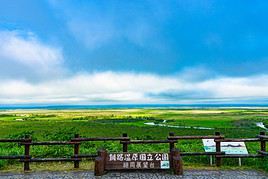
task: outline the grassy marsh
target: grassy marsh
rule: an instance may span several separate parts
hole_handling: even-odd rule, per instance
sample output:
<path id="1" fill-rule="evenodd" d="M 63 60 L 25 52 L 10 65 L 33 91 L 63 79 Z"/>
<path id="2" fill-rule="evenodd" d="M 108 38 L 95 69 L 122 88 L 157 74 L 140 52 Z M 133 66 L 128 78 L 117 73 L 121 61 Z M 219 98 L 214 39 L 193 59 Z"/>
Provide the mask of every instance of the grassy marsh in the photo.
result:
<path id="1" fill-rule="evenodd" d="M 268 110 L 260 109 L 206 109 L 202 110 L 176 109 L 109 109 L 104 110 L 12 110 L 0 111 L 0 138 L 21 138 L 28 134 L 32 136 L 33 140 L 43 141 L 52 140 L 69 140 L 76 132 L 82 136 L 91 137 L 103 136 L 101 137 L 119 136 L 126 132 L 133 139 L 165 139 L 169 132 L 174 132 L 178 135 L 212 135 L 216 130 L 228 137 L 242 138 L 247 137 L 255 137 L 262 129 L 256 126 L 255 122 L 263 122 L 264 126 L 268 126 Z M 54 147 L 34 146 L 32 152 L 33 157 L 58 157 L 72 154 L 72 147 Z M 81 145 L 81 153 L 95 153 L 97 149 L 103 147 L 111 151 L 121 151 L 121 145 L 116 142 L 88 142 Z M 203 151 L 202 140 L 194 140 L 192 141 L 179 141 L 177 147 L 183 151 Z M 256 168 L 268 171 L 268 163 L 267 159 L 242 159 L 243 167 Z M 130 145 L 130 151 L 168 151 L 168 146 L 164 144 L 162 145 Z M 186 166 L 197 166 L 209 167 L 209 157 L 185 157 L 184 160 Z M 0 144 L 0 155 L 19 154 L 23 154 L 23 149 L 14 144 Z M 19 165 L 16 161 L 12 161 L 0 160 L 0 167 L 2 171 L 11 167 Z M 156 126 L 150 126 L 143 124 L 148 122 L 159 123 L 163 123 L 164 119 L 166 124 L 174 126 L 186 126 L 191 128 L 176 128 Z M 255 153 L 259 148 L 259 143 L 247 143 L 248 152 Z M 224 159 L 224 167 L 237 166 L 237 159 Z M 204 127 L 213 128 L 210 130 L 196 129 L 193 127 Z"/>

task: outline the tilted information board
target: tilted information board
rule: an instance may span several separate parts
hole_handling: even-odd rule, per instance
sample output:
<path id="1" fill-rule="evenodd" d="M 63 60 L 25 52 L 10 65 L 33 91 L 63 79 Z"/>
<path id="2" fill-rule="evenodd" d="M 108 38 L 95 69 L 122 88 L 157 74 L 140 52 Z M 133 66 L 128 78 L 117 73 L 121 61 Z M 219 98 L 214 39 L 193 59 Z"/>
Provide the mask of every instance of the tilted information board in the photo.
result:
<path id="1" fill-rule="evenodd" d="M 244 142 L 221 142 L 221 152 L 225 152 L 225 154 L 248 154 L 248 152 L 246 146 Z M 205 152 L 216 152 L 216 145 L 214 141 L 214 139 L 202 139 L 204 147 Z"/>

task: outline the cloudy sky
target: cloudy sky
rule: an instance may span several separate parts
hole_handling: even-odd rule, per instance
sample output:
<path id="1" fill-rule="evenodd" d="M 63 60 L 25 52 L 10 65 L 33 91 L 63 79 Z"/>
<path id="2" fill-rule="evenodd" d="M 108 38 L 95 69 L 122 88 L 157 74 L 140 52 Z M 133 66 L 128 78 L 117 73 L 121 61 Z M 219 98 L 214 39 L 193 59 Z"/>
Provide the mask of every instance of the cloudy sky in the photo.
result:
<path id="1" fill-rule="evenodd" d="M 58 0 L 0 0 L 0 104 L 81 104 L 168 103 L 189 104 L 198 103 L 268 103 L 268 2 L 260 0 L 253 1 L 247 0 L 240 1 L 216 0 L 137 0 L 130 1 L 116 0 L 62 1 Z"/>

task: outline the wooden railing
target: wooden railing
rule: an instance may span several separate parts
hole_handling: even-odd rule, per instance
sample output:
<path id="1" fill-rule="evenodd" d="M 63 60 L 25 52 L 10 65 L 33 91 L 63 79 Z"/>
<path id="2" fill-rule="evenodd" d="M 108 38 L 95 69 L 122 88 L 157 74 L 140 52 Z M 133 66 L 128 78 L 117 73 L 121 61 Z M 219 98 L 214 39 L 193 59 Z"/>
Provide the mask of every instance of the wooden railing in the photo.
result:
<path id="1" fill-rule="evenodd" d="M 265 135 L 265 132 L 260 132 L 260 136 L 259 134 L 256 138 L 235 139 L 228 138 L 216 139 L 214 140 L 216 144 L 216 152 L 221 152 L 221 147 L 220 143 L 223 142 L 260 142 L 260 149 L 258 152 L 258 154 L 236 154 L 220 155 L 216 155 L 216 166 L 221 166 L 221 159 L 224 158 L 261 158 L 265 156 L 268 156 L 266 150 L 266 141 L 268 141 L 268 136 Z"/>
<path id="2" fill-rule="evenodd" d="M 80 154 L 80 146 L 82 142 L 94 142 L 98 141 L 102 142 L 107 141 L 118 141 L 122 146 L 122 152 L 128 152 L 128 145 L 145 144 L 169 144 L 169 148 L 170 152 L 176 148 L 179 148 L 179 146 L 175 146 L 178 141 L 183 140 L 209 139 L 214 139 L 216 146 L 216 152 L 180 152 L 181 156 L 216 156 L 216 166 L 221 166 L 222 158 L 243 158 L 247 157 L 256 158 L 262 158 L 268 156 L 268 152 L 266 150 L 266 142 L 268 141 L 268 137 L 265 132 L 261 132 L 256 138 L 238 139 L 228 139 L 216 132 L 215 135 L 207 136 L 177 136 L 173 133 L 169 133 L 169 135 L 166 140 L 131 140 L 125 132 L 121 137 L 97 137 L 87 138 L 81 137 L 77 134 L 69 141 L 34 141 L 29 137 L 22 139 L 0 139 L 0 143 L 17 143 L 20 145 L 24 146 L 24 155 L 20 155 L 0 156 L 0 160 L 13 159 L 19 159 L 19 161 L 24 163 L 24 171 L 30 171 L 30 162 L 53 162 L 57 161 L 68 162 L 74 162 L 74 168 L 79 168 L 80 163 L 83 158 L 94 159 L 97 157 L 97 154 Z M 31 156 L 31 146 L 65 146 L 63 145 L 73 146 L 73 154 L 74 155 L 60 158 L 35 158 Z M 260 150 L 257 150 L 258 154 L 236 155 L 228 155 L 221 151 L 221 142 L 260 142 Z"/>

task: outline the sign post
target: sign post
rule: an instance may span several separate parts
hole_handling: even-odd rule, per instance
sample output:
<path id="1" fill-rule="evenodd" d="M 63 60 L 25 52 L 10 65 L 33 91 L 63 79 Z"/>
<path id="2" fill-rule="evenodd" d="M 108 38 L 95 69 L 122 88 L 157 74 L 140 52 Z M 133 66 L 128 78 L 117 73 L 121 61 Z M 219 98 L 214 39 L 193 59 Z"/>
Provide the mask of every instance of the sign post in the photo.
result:
<path id="1" fill-rule="evenodd" d="M 180 156 L 180 152 L 178 150 L 174 149 L 169 153 L 130 153 L 126 152 L 118 153 L 109 153 L 105 150 L 99 150 L 98 153 L 98 157 L 96 157 L 95 162 L 95 175 L 98 176 L 102 175 L 106 173 L 106 171 L 117 170 L 162 170 L 173 169 L 175 175 L 183 175 L 182 161 Z"/>

